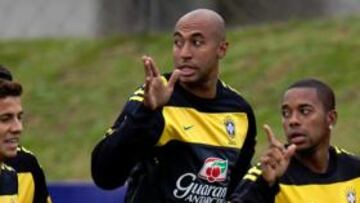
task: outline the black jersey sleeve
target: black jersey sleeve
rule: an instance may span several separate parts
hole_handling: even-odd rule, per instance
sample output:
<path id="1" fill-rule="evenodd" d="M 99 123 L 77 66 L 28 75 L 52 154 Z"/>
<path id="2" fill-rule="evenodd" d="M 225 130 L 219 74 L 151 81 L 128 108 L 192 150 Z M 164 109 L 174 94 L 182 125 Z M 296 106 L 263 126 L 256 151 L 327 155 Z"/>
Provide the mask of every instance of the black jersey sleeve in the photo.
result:
<path id="1" fill-rule="evenodd" d="M 266 181 L 262 177 L 261 172 L 259 168 L 259 164 L 249 169 L 249 170 L 230 197 L 231 203 L 274 203 L 276 194 L 279 192 L 279 185 L 277 181 L 274 185 L 270 187 Z"/>
<path id="2" fill-rule="evenodd" d="M 132 168 L 141 160 L 150 153 L 160 136 L 164 125 L 163 119 L 161 115 L 161 109 L 153 111 L 145 107 L 142 102 L 142 95 L 133 95 L 125 106 L 123 111 L 114 124 L 107 133 L 105 137 L 97 144 L 92 153 L 91 167 L 92 177 L 96 185 L 104 189 L 113 189 L 124 184 L 129 175 Z M 134 93 L 141 91 L 140 89 Z"/>
<path id="3" fill-rule="evenodd" d="M 17 177 L 16 172 L 13 168 L 2 163 L 0 163 L 0 199 L 1 201 L 2 197 L 11 196 L 17 196 L 18 194 L 18 181 Z"/>
<path id="4" fill-rule="evenodd" d="M 254 114 L 252 110 L 249 105 L 249 109 L 247 113 L 248 117 L 249 127 L 244 144 L 241 150 L 240 149 L 240 154 L 236 163 L 235 169 L 232 173 L 230 178 L 231 178 L 230 184 L 228 188 L 228 197 L 231 195 L 247 171 L 251 166 L 251 161 L 253 156 L 255 152 L 256 138 L 256 123 Z"/>
<path id="5" fill-rule="evenodd" d="M 47 188 L 45 175 L 43 170 L 40 166 L 35 156 L 33 160 L 33 165 L 31 173 L 33 174 L 33 176 L 35 184 L 35 191 L 33 203 L 46 203 L 49 197 L 48 189 Z"/>

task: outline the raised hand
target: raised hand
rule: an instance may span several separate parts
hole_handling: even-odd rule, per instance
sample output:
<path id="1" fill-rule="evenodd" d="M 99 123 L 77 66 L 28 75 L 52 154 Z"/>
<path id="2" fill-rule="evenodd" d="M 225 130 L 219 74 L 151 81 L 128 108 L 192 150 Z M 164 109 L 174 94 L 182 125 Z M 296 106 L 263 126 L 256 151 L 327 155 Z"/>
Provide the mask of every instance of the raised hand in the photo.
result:
<path id="1" fill-rule="evenodd" d="M 260 159 L 262 171 L 262 176 L 269 184 L 271 186 L 283 175 L 288 167 L 291 158 L 295 152 L 296 148 L 297 147 L 293 144 L 286 148 L 279 140 L 277 140 L 272 130 L 269 126 L 265 124 L 264 127 L 268 140 L 269 145 L 267 149 Z"/>
<path id="2" fill-rule="evenodd" d="M 165 105 L 169 100 L 171 96 L 176 82 L 180 75 L 178 70 L 174 70 L 167 84 L 162 80 L 161 75 L 152 58 L 148 56 L 143 56 L 142 58 L 144 66 L 145 74 L 145 82 L 144 101 L 144 105 L 150 109 L 154 110 Z"/>

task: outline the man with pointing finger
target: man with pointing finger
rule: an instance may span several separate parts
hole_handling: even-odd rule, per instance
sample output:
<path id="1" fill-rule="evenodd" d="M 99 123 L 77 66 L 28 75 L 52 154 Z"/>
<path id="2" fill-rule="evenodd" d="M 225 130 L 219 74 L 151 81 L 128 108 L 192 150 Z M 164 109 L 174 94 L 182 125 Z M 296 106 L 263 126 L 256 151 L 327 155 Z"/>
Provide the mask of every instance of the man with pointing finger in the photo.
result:
<path id="1" fill-rule="evenodd" d="M 145 83 L 131 97 L 120 115 L 106 135 L 95 148 L 92 154 L 92 177 L 98 186 L 107 189 L 112 189 L 120 186 L 127 182 L 127 189 L 126 202 L 156 203 L 175 202 L 225 202 L 237 183 L 247 171 L 254 152 L 256 128 L 254 115 L 251 106 L 235 91 L 219 79 L 219 60 L 224 57 L 228 48 L 228 43 L 225 38 L 225 26 L 222 17 L 215 12 L 207 9 L 199 9 L 188 13 L 180 18 L 176 24 L 173 35 L 173 53 L 174 69 L 172 73 L 161 75 L 152 58 L 148 56 L 142 57 L 145 73 Z"/>
<path id="2" fill-rule="evenodd" d="M 263 154 L 258 165 L 250 169 L 232 196 L 231 202 L 238 203 L 308 203 L 312 202 L 321 203 L 353 203 L 360 202 L 360 159 L 339 148 L 330 146 L 331 131 L 337 120 L 337 113 L 335 109 L 335 97 L 333 91 L 329 86 L 318 80 L 312 79 L 306 79 L 295 82 L 288 88 L 283 97 L 281 108 L 283 128 L 288 142 L 286 146 L 276 139 L 269 126 L 264 126 L 269 142 L 269 147 Z"/>

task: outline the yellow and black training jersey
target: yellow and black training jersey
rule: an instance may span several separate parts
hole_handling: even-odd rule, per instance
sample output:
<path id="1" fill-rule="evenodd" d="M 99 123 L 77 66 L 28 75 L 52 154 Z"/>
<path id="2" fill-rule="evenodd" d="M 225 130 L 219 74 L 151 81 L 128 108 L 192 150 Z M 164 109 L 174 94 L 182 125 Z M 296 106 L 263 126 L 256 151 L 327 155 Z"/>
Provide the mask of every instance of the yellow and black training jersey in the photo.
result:
<path id="1" fill-rule="evenodd" d="M 19 202 L 34 203 L 50 203 L 51 201 L 48 191 L 47 187 L 44 173 L 38 162 L 38 161 L 34 154 L 25 148 L 20 146 L 17 150 L 17 157 L 6 159 L 5 163 L 15 169 L 17 173 L 19 186 L 18 190 Z"/>
<path id="2" fill-rule="evenodd" d="M 251 168 L 248 172 L 232 197 L 232 202 L 251 203 L 331 203 L 353 203 L 360 202 L 360 159 L 338 148 L 331 147 L 329 151 L 330 152 L 329 165 L 327 171 L 322 174 L 315 173 L 300 163 L 296 158 L 292 158 L 289 166 L 283 177 L 280 178 L 279 182 L 270 188 L 261 175 L 261 171 L 258 166 Z"/>
<path id="3" fill-rule="evenodd" d="M 18 191 L 18 185 L 16 171 L 10 167 L 2 163 L 0 163 L 0 202 L 3 203 L 18 203 L 18 195 L 17 197 Z"/>
<path id="4" fill-rule="evenodd" d="M 128 179 L 127 202 L 214 202 L 220 203 L 225 201 L 235 185 L 247 171 L 254 152 L 256 128 L 254 115 L 251 106 L 234 90 L 222 82 L 218 80 L 216 98 L 212 99 L 203 99 L 189 93 L 176 83 L 172 96 L 166 105 L 154 112 L 143 106 L 144 87 L 139 88 L 130 98 L 123 111 L 105 137 L 95 148 L 92 155 L 92 175 L 95 182 L 100 187 L 110 189 L 122 185 Z M 165 74 L 164 81 L 168 80 L 169 76 Z"/>

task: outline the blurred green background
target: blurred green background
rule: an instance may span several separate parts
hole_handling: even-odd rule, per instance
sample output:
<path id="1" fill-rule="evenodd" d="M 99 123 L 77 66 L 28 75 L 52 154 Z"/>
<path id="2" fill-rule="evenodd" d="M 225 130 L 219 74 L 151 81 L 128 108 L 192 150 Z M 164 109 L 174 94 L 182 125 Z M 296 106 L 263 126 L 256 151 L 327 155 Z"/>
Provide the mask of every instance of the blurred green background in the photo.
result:
<path id="1" fill-rule="evenodd" d="M 86 39 L 81 38 L 57 39 L 0 40 L 0 63 L 11 67 L 16 79 L 24 85 L 25 91 L 23 99 L 25 111 L 25 131 L 21 142 L 37 155 L 45 171 L 49 181 L 62 180 L 90 180 L 90 156 L 93 148 L 116 118 L 127 98 L 143 80 L 143 69 L 140 56 L 147 54 L 153 56 L 162 72 L 171 71 L 172 59 L 171 55 L 172 43 L 171 33 L 159 33 L 155 34 Z M 279 138 L 283 138 L 280 122 L 279 102 L 285 88 L 294 81 L 306 77 L 316 77 L 330 84 L 336 92 L 339 118 L 333 134 L 333 143 L 356 154 L 360 154 L 359 144 L 360 140 L 359 108 L 360 98 L 360 17 L 352 17 L 316 20 L 294 20 L 282 23 L 242 27 L 228 32 L 230 48 L 221 65 L 221 78 L 240 92 L 253 105 L 258 123 L 258 142 L 255 162 L 264 148 L 266 139 L 261 127 L 265 123 L 271 124 Z"/>

